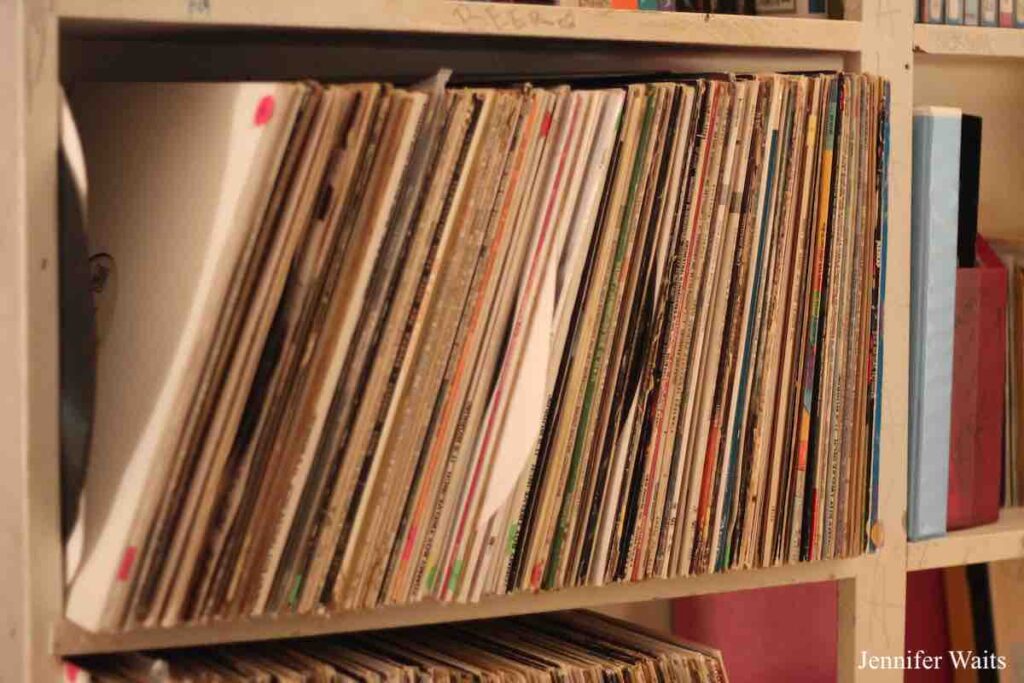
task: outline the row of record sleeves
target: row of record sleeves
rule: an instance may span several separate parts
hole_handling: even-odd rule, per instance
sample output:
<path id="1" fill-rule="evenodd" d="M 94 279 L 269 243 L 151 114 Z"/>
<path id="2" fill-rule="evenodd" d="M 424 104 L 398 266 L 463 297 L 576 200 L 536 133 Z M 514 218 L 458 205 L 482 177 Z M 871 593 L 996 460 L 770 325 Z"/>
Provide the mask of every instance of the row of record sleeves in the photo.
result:
<path id="1" fill-rule="evenodd" d="M 728 679 L 720 653 L 710 647 L 689 643 L 592 612 L 567 613 L 525 617 L 256 644 L 219 646 L 97 656 L 68 660 L 64 666 L 65 680 L 77 683 L 166 683 L 200 681 L 212 683 L 273 682 L 331 683 L 338 681 L 452 682 L 457 681 L 563 681 L 653 683 L 668 681 L 683 683 L 725 683 Z"/>
<path id="2" fill-rule="evenodd" d="M 889 135 L 889 83 L 869 74 L 655 76 L 463 88 L 448 85 L 446 73 L 408 88 L 379 83 L 87 84 L 70 93 L 88 174 L 87 238 L 105 273 L 96 295 L 98 354 L 91 455 L 77 527 L 68 544 L 68 618 L 86 628 L 111 630 L 287 612 L 316 613 L 429 600 L 474 602 L 484 596 L 671 577 L 857 555 L 869 549 L 878 504 Z"/>

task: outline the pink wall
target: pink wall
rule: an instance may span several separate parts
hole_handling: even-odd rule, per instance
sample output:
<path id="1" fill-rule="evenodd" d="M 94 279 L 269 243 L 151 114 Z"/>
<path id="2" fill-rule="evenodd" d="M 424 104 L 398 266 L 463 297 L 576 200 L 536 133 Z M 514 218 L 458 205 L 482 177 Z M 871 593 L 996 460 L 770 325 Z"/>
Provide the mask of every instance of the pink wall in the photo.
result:
<path id="1" fill-rule="evenodd" d="M 827 582 L 679 599 L 673 605 L 673 630 L 682 637 L 705 643 L 722 650 L 731 683 L 821 683 L 835 680 L 837 633 L 837 585 L 833 582 Z M 908 578 L 908 623 L 906 645 L 908 650 L 924 649 L 931 654 L 941 654 L 948 648 L 941 570 L 911 573 Z M 952 681 L 951 672 L 911 671 L 905 677 L 906 683 L 945 683 Z"/>
<path id="2" fill-rule="evenodd" d="M 836 583 L 827 582 L 688 598 L 675 601 L 673 619 L 674 632 L 682 637 L 708 644 L 722 650 L 731 683 L 815 683 L 834 680 L 836 669 L 837 614 Z"/>
<path id="3" fill-rule="evenodd" d="M 906 649 L 913 652 L 919 649 L 933 655 L 942 655 L 950 648 L 946 624 L 947 620 L 941 569 L 909 573 L 907 587 L 907 608 Z M 952 683 L 953 678 L 952 671 L 948 664 L 948 659 L 944 658 L 944 668 L 940 671 L 915 670 L 906 672 L 905 683 Z"/>

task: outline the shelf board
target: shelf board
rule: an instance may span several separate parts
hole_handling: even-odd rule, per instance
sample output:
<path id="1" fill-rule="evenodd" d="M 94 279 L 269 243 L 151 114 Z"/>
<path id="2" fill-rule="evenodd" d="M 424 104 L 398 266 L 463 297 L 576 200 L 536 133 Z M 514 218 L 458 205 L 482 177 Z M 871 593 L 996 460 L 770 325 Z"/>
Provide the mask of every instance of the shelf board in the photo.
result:
<path id="1" fill-rule="evenodd" d="M 982 27 L 954 26 L 917 24 L 914 28 L 914 51 L 932 55 L 963 56 L 1001 58 L 1024 58 L 1024 29 Z"/>
<path id="2" fill-rule="evenodd" d="M 88 632 L 67 621 L 56 622 L 51 635 L 53 652 L 58 655 L 78 655 L 247 641 L 267 640 L 359 631 L 585 608 L 711 593 L 852 578 L 862 563 L 874 561 L 873 555 L 857 558 L 804 563 L 779 567 L 668 579 L 655 579 L 634 583 L 620 583 L 599 587 L 584 587 L 537 593 L 524 593 L 487 598 L 472 604 L 421 603 L 407 606 L 387 607 L 329 615 L 287 615 L 179 626 L 173 628 L 139 629 L 113 634 Z"/>
<path id="3" fill-rule="evenodd" d="M 907 570 L 912 571 L 1003 560 L 1024 557 L 1024 508 L 1008 508 L 1000 511 L 1000 519 L 992 524 L 951 532 L 943 537 L 908 543 L 907 556 Z"/>
<path id="4" fill-rule="evenodd" d="M 119 26 L 226 27 L 286 27 L 298 29 L 393 32 L 631 42 L 831 52 L 857 52 L 861 45 L 861 24 L 857 21 L 702 14 L 480 3 L 451 0 L 384 0 L 365 2 L 342 0 L 331 2 L 282 2 L 278 0 L 247 0 L 243 2 L 215 0 L 55 0 L 61 21 L 115 29 Z"/>

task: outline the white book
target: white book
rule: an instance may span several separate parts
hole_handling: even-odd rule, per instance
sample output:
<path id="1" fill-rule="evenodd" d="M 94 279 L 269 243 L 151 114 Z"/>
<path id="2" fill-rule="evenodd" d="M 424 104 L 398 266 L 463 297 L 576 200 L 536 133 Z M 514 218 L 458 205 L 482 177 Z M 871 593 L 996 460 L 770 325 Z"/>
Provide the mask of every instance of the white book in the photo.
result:
<path id="1" fill-rule="evenodd" d="M 979 23 L 983 26 L 998 26 L 998 13 L 997 0 L 980 0 L 980 10 Z"/>
<path id="2" fill-rule="evenodd" d="M 140 548 L 128 544 L 133 524 L 170 462 L 199 381 L 234 270 L 251 230 L 266 206 L 304 86 L 290 84 L 236 83 L 228 84 L 108 84 L 83 86 L 72 100 L 86 154 L 90 183 L 88 232 L 92 254 L 103 255 L 106 271 L 105 291 L 98 296 L 99 345 L 97 363 L 97 387 L 91 456 L 84 500 L 82 563 L 70 580 L 65 616 L 86 629 L 100 628 L 117 584 L 128 584 Z"/>
<path id="3" fill-rule="evenodd" d="M 959 25 L 964 23 L 964 0 L 946 0 L 945 5 L 945 23 L 955 25 Z"/>
<path id="4" fill-rule="evenodd" d="M 944 19 L 944 0 L 922 0 L 921 15 L 921 21 L 924 23 L 943 23 Z"/>

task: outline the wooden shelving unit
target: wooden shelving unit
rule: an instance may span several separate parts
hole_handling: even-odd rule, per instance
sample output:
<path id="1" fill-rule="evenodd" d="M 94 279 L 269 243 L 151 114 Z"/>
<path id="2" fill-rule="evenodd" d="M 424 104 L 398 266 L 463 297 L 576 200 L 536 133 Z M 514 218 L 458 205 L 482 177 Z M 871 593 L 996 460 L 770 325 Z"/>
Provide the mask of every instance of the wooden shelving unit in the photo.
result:
<path id="1" fill-rule="evenodd" d="M 889 258 L 893 264 L 909 263 L 909 144 L 912 18 L 910 8 L 883 15 L 880 0 L 867 0 L 844 21 L 651 13 L 486 4 L 445 0 L 384 0 L 370 3 L 315 0 L 17 0 L 0 5 L 0 85 L 13 95 L 0 102 L 0 160 L 12 160 L 13 182 L 0 183 L 0 198 L 15 220 L 0 233 L 0 313 L 0 375 L 15 379 L 0 386 L 0 433 L 12 447 L 4 451 L 0 527 L 17 545 L 0 556 L 0 604 L 13 605 L 0 673 L 2 680 L 54 680 L 59 674 L 59 655 L 340 632 L 642 601 L 798 583 L 837 581 L 841 604 L 839 679 L 861 680 L 857 653 L 901 654 L 903 644 L 906 544 L 901 524 L 906 490 L 906 384 L 908 275 L 905 268 L 891 268 L 886 291 L 885 376 L 883 447 L 880 529 L 884 542 L 878 553 L 860 558 L 671 580 L 499 597 L 468 605 L 423 604 L 318 617 L 267 618 L 107 635 L 88 634 L 62 620 L 62 560 L 57 517 L 57 335 L 55 171 L 58 89 L 60 78 L 225 78 L 354 77 L 353 64 L 374 68 L 366 50 L 387 49 L 396 68 L 426 70 L 442 63 L 479 74 L 511 69 L 536 74 L 555 69 L 592 72 L 608 68 L 755 71 L 828 68 L 864 69 L 893 79 L 893 134 Z M 870 680 L 898 680 L 895 671 Z"/>
<path id="2" fill-rule="evenodd" d="M 902 672 L 857 670 L 862 650 L 874 655 L 903 655 L 906 571 L 1024 556 L 1024 511 L 1006 511 L 997 524 L 911 545 L 905 539 L 907 386 L 910 238 L 911 108 L 914 103 L 951 104 L 981 112 L 987 123 L 983 167 L 1001 170 L 982 179 L 982 231 L 1010 235 L 1024 162 L 997 139 L 1014 139 L 1024 96 L 1024 31 L 914 25 L 911 2 L 849 1 L 845 21 L 632 12 L 435 0 L 292 0 L 10 0 L 0 3 L 0 205 L 0 378 L 0 537 L 5 540 L 0 559 L 0 624 L 6 637 L 0 658 L 0 680 L 57 680 L 60 655 L 349 631 L 622 603 L 817 581 L 837 581 L 840 600 L 838 680 L 899 681 Z M 384 48 L 407 69 L 426 70 L 441 62 L 474 72 L 576 70 L 667 68 L 743 70 L 838 68 L 870 71 L 891 78 L 893 98 L 888 275 L 886 290 L 882 456 L 879 493 L 881 549 L 862 558 L 697 577 L 501 597 L 467 605 L 424 604 L 319 617 L 268 618 L 108 635 L 87 634 L 62 620 L 63 581 L 57 505 L 57 396 L 56 170 L 58 87 L 62 77 L 237 78 L 349 77 L 378 67 L 366 55 Z"/>
<path id="3" fill-rule="evenodd" d="M 1018 29 L 932 25 L 915 25 L 914 29 L 913 100 L 915 105 L 953 106 L 983 117 L 982 171 L 979 206 L 979 230 L 986 236 L 1021 239 L 1024 233 L 1017 205 L 1024 173 L 1024 162 L 1017 145 L 1006 143 L 1017 135 L 1021 109 L 1024 105 L 1024 31 Z M 943 537 L 910 543 L 907 547 L 907 571 L 914 571 L 976 563 L 1024 558 L 1024 508 L 1001 509 L 998 521 L 989 525 L 952 532 Z"/>

